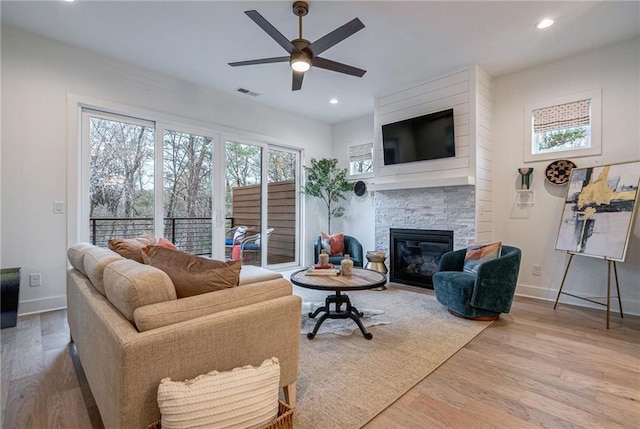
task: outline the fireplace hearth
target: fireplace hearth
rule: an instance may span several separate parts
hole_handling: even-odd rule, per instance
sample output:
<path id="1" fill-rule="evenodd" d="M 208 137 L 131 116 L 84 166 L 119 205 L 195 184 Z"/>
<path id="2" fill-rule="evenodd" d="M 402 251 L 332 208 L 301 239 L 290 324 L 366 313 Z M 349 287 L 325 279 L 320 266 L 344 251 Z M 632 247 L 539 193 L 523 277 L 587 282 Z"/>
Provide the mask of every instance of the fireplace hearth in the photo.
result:
<path id="1" fill-rule="evenodd" d="M 432 230 L 391 228 L 389 245 L 390 251 L 390 281 L 426 288 L 433 289 L 432 276 L 438 269 L 441 256 L 447 252 L 453 250 L 453 231 L 445 230 Z"/>

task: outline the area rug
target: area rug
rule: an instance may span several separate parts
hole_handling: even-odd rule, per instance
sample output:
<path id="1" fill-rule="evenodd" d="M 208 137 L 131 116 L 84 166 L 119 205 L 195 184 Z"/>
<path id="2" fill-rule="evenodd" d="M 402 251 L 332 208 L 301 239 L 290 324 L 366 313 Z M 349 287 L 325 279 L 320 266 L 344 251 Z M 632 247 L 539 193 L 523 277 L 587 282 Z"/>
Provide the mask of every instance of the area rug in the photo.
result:
<path id="1" fill-rule="evenodd" d="M 361 308 L 374 308 L 384 311 L 384 317 L 391 323 L 367 328 L 373 335 L 373 340 L 365 340 L 358 330 L 350 336 L 320 335 L 311 340 L 301 335 L 301 344 L 294 425 L 296 429 L 356 429 L 361 427 L 437 368 L 488 326 L 491 322 L 479 322 L 454 317 L 439 304 L 431 293 L 415 292 L 390 285 L 386 291 L 359 291 L 348 293 L 354 306 Z M 308 302 L 322 300 L 323 294 L 316 291 L 295 287 L 294 292 Z"/>
<path id="2" fill-rule="evenodd" d="M 360 331 L 356 323 L 350 319 L 326 319 L 320 327 L 316 335 L 326 334 L 330 334 L 346 336 L 352 335 L 357 330 L 359 333 Z M 314 329 L 316 322 L 321 316 L 319 315 L 313 319 L 307 316 L 318 308 L 324 306 L 325 302 L 302 302 L 302 320 L 301 335 L 306 335 Z M 384 317 L 384 311 L 382 310 L 363 308 L 357 308 L 362 313 L 361 320 L 364 327 L 368 329 L 369 327 L 384 324 L 388 324 L 391 322 Z"/>

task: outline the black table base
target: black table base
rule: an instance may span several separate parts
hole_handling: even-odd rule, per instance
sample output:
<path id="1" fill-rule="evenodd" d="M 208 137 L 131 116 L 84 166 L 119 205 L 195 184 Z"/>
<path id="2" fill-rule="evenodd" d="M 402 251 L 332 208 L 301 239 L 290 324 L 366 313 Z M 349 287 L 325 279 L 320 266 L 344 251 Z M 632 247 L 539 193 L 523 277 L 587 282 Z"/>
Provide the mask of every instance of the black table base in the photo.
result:
<path id="1" fill-rule="evenodd" d="M 307 334 L 307 339 L 313 339 L 317 333 L 320 327 L 326 319 L 352 319 L 359 327 L 365 339 L 370 340 L 374 337 L 372 334 L 367 332 L 360 318 L 364 315 L 356 307 L 352 306 L 348 295 L 344 294 L 337 290 L 335 294 L 326 297 L 324 306 L 317 309 L 312 313 L 308 313 L 310 318 L 314 318 L 321 313 L 323 313 L 317 321 L 312 332 Z M 334 310 L 331 310 L 331 304 L 334 304 Z M 345 309 L 341 310 L 344 303 Z"/>

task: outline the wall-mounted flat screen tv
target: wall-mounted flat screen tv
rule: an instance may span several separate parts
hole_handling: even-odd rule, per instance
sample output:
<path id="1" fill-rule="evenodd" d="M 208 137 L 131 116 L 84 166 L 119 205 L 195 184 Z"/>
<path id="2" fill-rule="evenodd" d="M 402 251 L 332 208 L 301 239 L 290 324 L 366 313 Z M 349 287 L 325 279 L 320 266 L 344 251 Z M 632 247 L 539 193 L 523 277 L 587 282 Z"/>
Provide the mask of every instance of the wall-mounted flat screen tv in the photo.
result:
<path id="1" fill-rule="evenodd" d="M 446 110 L 388 124 L 382 126 L 382 133 L 384 165 L 390 165 L 451 157 L 455 157 L 455 147 L 454 130 L 453 109 Z"/>

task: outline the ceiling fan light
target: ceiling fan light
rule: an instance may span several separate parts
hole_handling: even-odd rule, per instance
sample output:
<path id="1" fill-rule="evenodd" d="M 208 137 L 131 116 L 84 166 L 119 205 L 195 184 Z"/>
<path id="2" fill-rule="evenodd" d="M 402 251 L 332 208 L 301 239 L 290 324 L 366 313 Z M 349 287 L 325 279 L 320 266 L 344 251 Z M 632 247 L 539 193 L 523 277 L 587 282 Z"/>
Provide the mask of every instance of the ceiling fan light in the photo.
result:
<path id="1" fill-rule="evenodd" d="M 295 59 L 291 61 L 290 65 L 293 70 L 297 72 L 305 72 L 309 70 L 311 66 L 311 65 L 308 60 L 303 58 L 298 58 L 300 59 Z"/>

